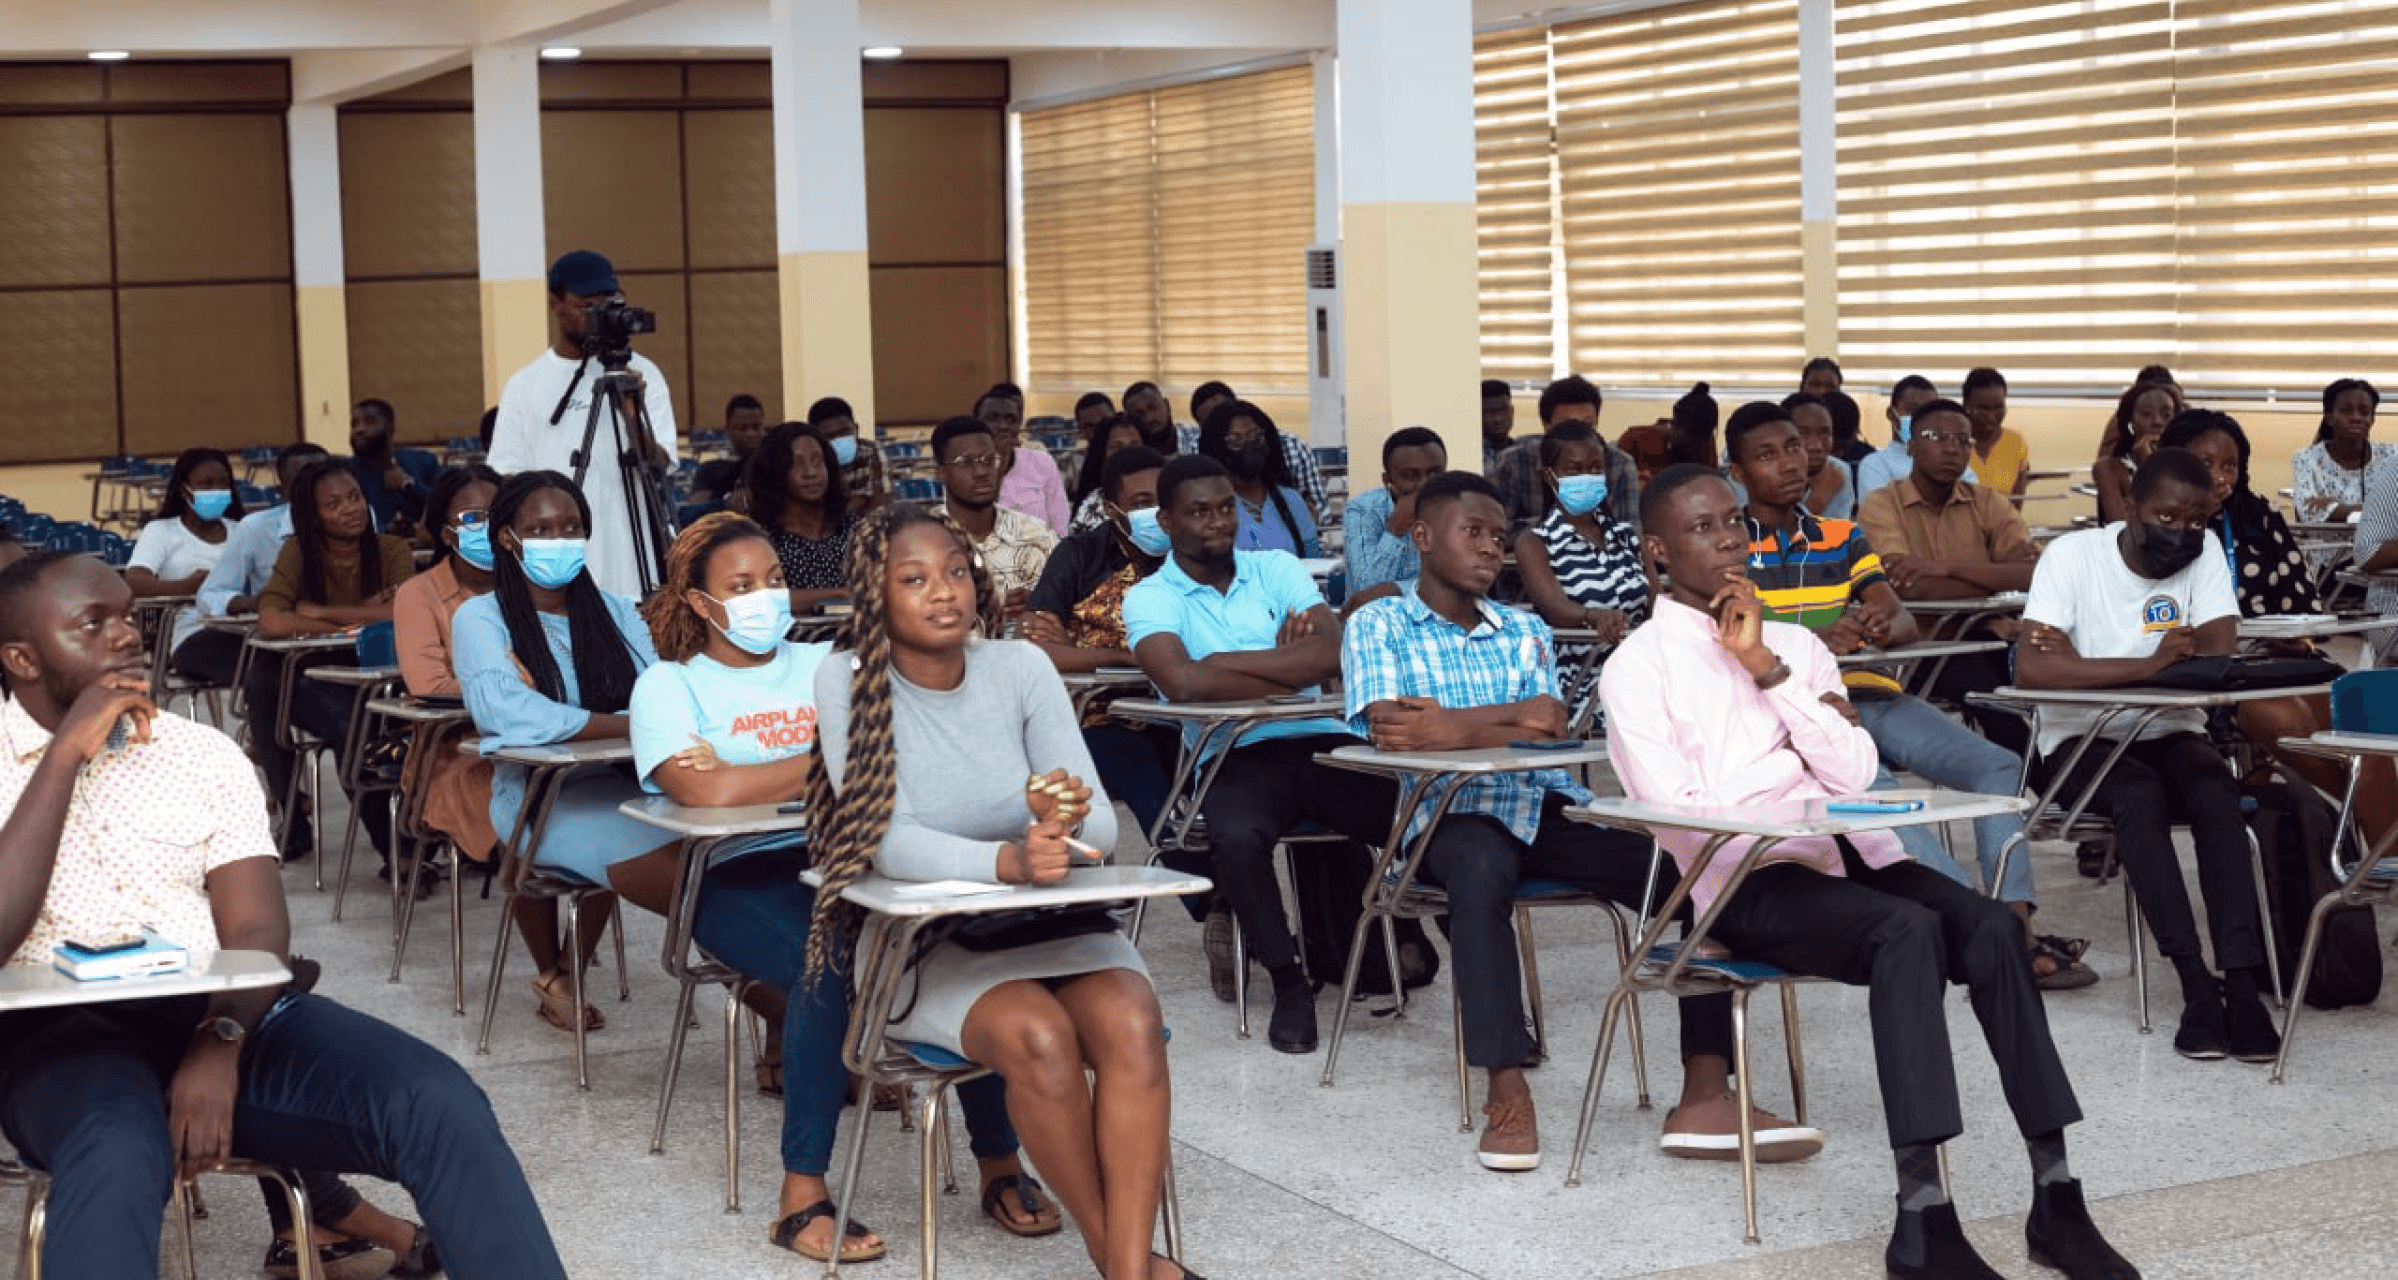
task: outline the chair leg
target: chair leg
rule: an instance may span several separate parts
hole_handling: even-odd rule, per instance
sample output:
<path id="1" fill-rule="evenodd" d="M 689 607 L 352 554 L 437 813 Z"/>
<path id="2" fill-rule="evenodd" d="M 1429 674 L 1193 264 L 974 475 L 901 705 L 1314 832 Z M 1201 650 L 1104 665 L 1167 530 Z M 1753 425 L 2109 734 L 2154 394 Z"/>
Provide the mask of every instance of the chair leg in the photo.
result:
<path id="1" fill-rule="evenodd" d="M 449 885 L 450 945 L 453 967 L 454 1016 L 463 1016 L 465 1007 L 463 895 L 461 868 L 455 864 L 455 858 Z M 503 932 L 508 926 L 508 922 L 503 920 L 502 926 Z"/>
<path id="2" fill-rule="evenodd" d="M 1450 967 L 1452 979 L 1452 1040 L 1456 1073 L 1459 1126 L 1460 1133 L 1473 1133 L 1470 1096 L 1470 1070 L 1463 1041 L 1462 1008 L 1462 993 L 1455 978 L 1455 965 Z"/>
<path id="3" fill-rule="evenodd" d="M 1167 1257 L 1178 1265 L 1182 1264 L 1184 1247 L 1182 1235 L 1179 1199 L 1170 1139 L 1161 1179 L 1160 1207 Z"/>
<path id="4" fill-rule="evenodd" d="M 195 1237 L 191 1199 L 193 1188 L 188 1180 L 179 1176 L 174 1181 L 170 1207 L 178 1228 L 177 1237 L 186 1280 L 198 1280 Z"/>
<path id="5" fill-rule="evenodd" d="M 360 806 L 368 801 L 364 796 L 353 797 L 346 825 L 340 867 L 336 877 L 333 908 L 331 919 L 338 924 L 342 919 L 360 824 Z"/>
<path id="6" fill-rule="evenodd" d="M 748 984 L 741 979 L 727 984 L 725 1016 L 725 1067 L 724 1071 L 726 1214 L 740 1213 L 739 1186 L 740 1162 L 740 1103 L 741 1025 L 743 1018 L 742 994 Z"/>
<path id="7" fill-rule="evenodd" d="M 649 1150 L 652 1155 L 660 1154 L 685 1047 L 697 980 L 686 977 L 681 982 L 670 1030 Z M 728 1034 L 728 1053 L 731 1040 Z"/>
<path id="8" fill-rule="evenodd" d="M 2311 911 L 2292 988 L 2293 994 L 2302 993 L 2310 977 L 2321 940 L 2323 923 L 2331 909 L 2340 904 L 2337 895 L 2325 895 Z M 2304 1004 L 2303 998 L 2293 998 L 2286 1001 L 2281 1043 L 2270 1079 L 2273 1084 L 2283 1083 L 2296 1021 Z"/>
<path id="9" fill-rule="evenodd" d="M 322 819 L 322 792 L 320 774 L 323 762 L 321 754 L 304 750 L 298 760 L 309 796 L 309 817 L 313 830 L 315 853 L 311 860 L 314 890 L 321 893 L 325 890 L 324 875 L 325 851 L 324 826 Z"/>
<path id="10" fill-rule="evenodd" d="M 1756 1197 L 1756 1173 L 1747 1028 L 1747 1002 L 1749 987 L 1737 984 L 1732 990 L 1732 1023 L 1736 1071 L 1735 1082 L 1739 1157 L 1744 1217 L 1744 1243 L 1753 1245 L 1760 1242 Z"/>
<path id="11" fill-rule="evenodd" d="M 480 1032 L 476 1051 L 478 1055 L 488 1055 L 489 1041 L 500 993 L 511 930 L 514 926 L 514 910 L 521 897 L 516 890 L 511 889 L 504 894 L 487 985 Z M 569 948 L 574 946 L 570 937 Z"/>
<path id="12" fill-rule="evenodd" d="M 1364 959 L 1369 929 L 1373 926 L 1374 916 L 1370 911 L 1361 915 L 1355 927 L 1340 997 L 1336 1009 L 1330 1040 L 1326 1046 L 1325 1063 L 1319 1079 L 1320 1087 L 1332 1087 L 1337 1060 Z"/>
<path id="13" fill-rule="evenodd" d="M 26 1203 L 21 1227 L 17 1272 L 18 1280 L 42 1280 L 41 1256 L 46 1237 L 46 1215 L 49 1180 L 47 1173 L 27 1169 Z"/>
<path id="14" fill-rule="evenodd" d="M 870 1083 L 862 1105 L 854 1108 L 854 1122 L 842 1181 L 836 1196 L 836 1209 L 831 1238 L 838 1243 L 846 1239 L 846 1227 L 851 1218 L 862 1168 L 864 1148 L 873 1110 Z M 825 1267 L 826 1276 L 838 1276 L 840 1251 L 837 1247 L 831 1251 Z"/>
<path id="15" fill-rule="evenodd" d="M 1251 1039 L 1248 1004 L 1248 976 L 1249 964 L 1246 948 L 1245 935 L 1236 916 L 1233 921 L 1233 968 L 1234 1000 L 1236 1007 L 1236 1037 L 1241 1040 Z"/>
<path id="16" fill-rule="evenodd" d="M 1518 905 L 1514 913 L 1522 976 L 1534 1039 L 1533 1061 L 1545 1063 L 1547 1059 L 1545 1012 L 1542 997 L 1531 911 L 1527 906 Z"/>
<path id="17" fill-rule="evenodd" d="M 2127 875 L 2124 882 L 2124 892 L 2128 939 L 2131 951 L 2131 974 L 2137 993 L 2140 1035 L 2152 1034 L 2152 1024 L 2147 980 L 2146 945 L 2144 924 Z"/>
<path id="18" fill-rule="evenodd" d="M 1601 1034 L 1595 1051 L 1582 1100 L 1573 1152 L 1565 1181 L 1567 1187 L 1579 1187 L 1581 1170 L 1612 1045 L 1616 1021 L 1625 1004 L 1633 999 L 1628 986 L 1619 985 L 1610 995 L 1603 1014 Z"/>
<path id="19" fill-rule="evenodd" d="M 567 956 L 567 969 L 571 1004 L 569 1018 L 572 1024 L 578 1089 L 587 1092 L 589 1087 L 587 1043 L 588 1025 L 584 1011 L 588 1006 L 585 991 L 586 965 L 579 953 L 579 918 L 582 894 L 569 892 L 559 899 L 563 909 L 563 934 Z"/>
<path id="20" fill-rule="evenodd" d="M 1385 914 L 1380 917 L 1389 979 L 1394 998 L 1391 1014 L 1392 1018 L 1404 1018 L 1407 1001 L 1407 989 L 1403 980 L 1399 958 L 1394 915 Z"/>
<path id="21" fill-rule="evenodd" d="M 935 1081 L 926 1089 L 920 1121 L 920 1167 L 921 1271 L 924 1280 L 938 1280 L 938 1202 L 936 1170 L 939 1143 L 946 1137 L 943 1106 L 946 1091 L 940 1081 Z M 834 1236 L 836 1253 L 842 1237 Z"/>
<path id="22" fill-rule="evenodd" d="M 1629 1042 L 1637 1094 L 1637 1110 L 1647 1111 L 1652 1109 L 1652 1104 L 1645 1061 L 1645 1048 L 1639 1001 L 1636 996 L 1629 1000 L 1627 1009 Z M 1604 910 L 1614 932 L 1617 969 L 1620 974 L 1629 966 L 1630 934 L 1621 914 L 1610 906 Z"/>
<path id="23" fill-rule="evenodd" d="M 2291 1003 L 2289 989 L 2284 986 L 2278 959 L 2278 948 L 2274 943 L 2271 904 L 2262 853 L 2253 828 L 2244 828 L 2251 850 L 2251 866 L 2260 916 L 2259 933 L 2265 955 L 2272 996 L 2276 1003 L 2286 1009 Z"/>
<path id="24" fill-rule="evenodd" d="M 612 936 L 619 980 L 619 1002 L 628 1002 L 630 997 L 629 972 L 627 965 L 622 917 L 622 897 L 614 897 L 611 902 L 610 932 Z"/>
<path id="25" fill-rule="evenodd" d="M 1807 1095 L 1795 984 L 1783 982 L 1780 991 L 1785 1030 L 1786 1055 L 1788 1060 L 1796 1124 L 1805 1125 L 1807 1121 Z"/>
<path id="26" fill-rule="evenodd" d="M 309 1246 L 313 1216 L 306 1192 L 295 1176 L 276 1166 L 238 1160 L 232 1167 L 223 1167 L 219 1171 L 267 1178 L 281 1186 L 289 1206 L 294 1235 L 297 1280 L 322 1280 L 316 1250 Z"/>

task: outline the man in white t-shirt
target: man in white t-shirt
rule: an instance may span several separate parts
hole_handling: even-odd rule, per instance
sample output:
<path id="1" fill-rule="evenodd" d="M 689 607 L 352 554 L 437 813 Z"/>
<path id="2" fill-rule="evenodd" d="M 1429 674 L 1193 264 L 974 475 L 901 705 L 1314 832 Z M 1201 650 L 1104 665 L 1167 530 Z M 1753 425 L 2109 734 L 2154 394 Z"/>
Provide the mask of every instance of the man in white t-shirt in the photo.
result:
<path id="1" fill-rule="evenodd" d="M 582 343 L 590 306 L 623 297 L 611 263 L 597 252 L 578 250 L 565 254 L 549 269 L 548 286 L 557 332 L 552 346 L 510 377 L 502 393 L 487 462 L 504 475 L 533 470 L 552 470 L 574 476 L 574 455 L 581 449 L 594 383 L 604 372 L 597 360 L 584 357 Z M 648 546 L 648 533 L 626 501 L 623 469 L 604 407 L 592 447 L 593 458 L 580 483 L 591 510 L 587 563 L 596 582 L 607 591 L 635 600 L 643 595 L 643 564 L 654 582 L 663 548 Z M 635 352 L 628 367 L 641 381 L 641 405 L 649 418 L 652 440 L 643 444 L 654 474 L 673 464 L 676 454 L 676 424 L 665 378 L 654 362 Z M 630 447 L 634 421 L 630 397 L 620 408 Z"/>
<path id="2" fill-rule="evenodd" d="M 2187 1058 L 2271 1062 L 2279 1050 L 2279 1035 L 2259 995 L 2265 957 L 2238 782 L 2206 736 L 2203 712 L 2165 712 L 2151 721 L 2099 785 L 2091 809 L 2113 820 L 2119 858 L 2158 947 L 2181 977 L 2185 1003 L 2174 1049 Z M 2185 449 L 2158 449 L 2134 476 L 2129 521 L 2056 539 L 2043 554 L 2032 582 L 2017 656 L 2016 679 L 2026 687 L 2085 689 L 2141 685 L 2183 658 L 2230 654 L 2236 643 L 2239 611 L 2224 549 L 2205 525 L 2213 506 L 2209 470 Z M 2190 825 L 2220 980 L 2207 968 L 2170 829 L 2175 821 Z M 2044 712 L 2037 750 L 2052 756 L 2089 729 L 2105 709 L 2051 707 Z M 2106 754 L 2102 743 L 2084 756 L 2066 794 L 2076 793 Z"/>

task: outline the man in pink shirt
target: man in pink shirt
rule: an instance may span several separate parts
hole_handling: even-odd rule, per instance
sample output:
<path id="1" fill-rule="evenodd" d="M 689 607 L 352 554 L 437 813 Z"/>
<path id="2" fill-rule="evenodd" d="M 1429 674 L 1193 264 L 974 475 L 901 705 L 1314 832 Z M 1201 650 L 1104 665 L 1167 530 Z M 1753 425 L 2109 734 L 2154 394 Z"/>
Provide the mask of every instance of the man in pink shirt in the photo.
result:
<path id="1" fill-rule="evenodd" d="M 1002 460 L 1002 476 L 997 505 L 1040 519 L 1060 538 L 1070 532 L 1071 508 L 1056 464 L 1043 449 L 1021 447 L 1024 411 L 1021 395 L 1005 384 L 989 389 L 976 404 L 974 416 L 989 427 Z"/>
<path id="2" fill-rule="evenodd" d="M 1709 937 L 1742 958 L 1869 988 L 1872 1040 L 1899 1185 L 1897 1221 L 1885 1255 L 1890 1276 L 1968 1280 L 1997 1277 L 1964 1237 L 1938 1175 L 1938 1146 L 1961 1133 L 1962 1120 L 1943 1004 L 1947 982 L 1966 983 L 2031 1158 L 2036 1185 L 2026 1232 L 2031 1258 L 2079 1280 L 2131 1280 L 2139 1274 L 2099 1234 L 2067 1165 L 2063 1129 L 2081 1118 L 2007 908 L 1910 859 L 1889 832 L 1779 844 L 1725 905 Z M 1746 571 L 1750 545 L 1742 509 L 1729 484 L 1711 470 L 1686 463 L 1658 473 L 1641 495 L 1642 556 L 1663 566 L 1666 584 L 1650 620 L 1620 644 L 1601 676 L 1611 756 L 1626 793 L 1638 800 L 1736 808 L 1864 792 L 1876 772 L 1877 752 L 1844 697 L 1835 658 L 1806 627 L 1768 622 Z M 1693 887 L 1694 907 L 1703 914 L 1747 849 L 1736 840 L 1722 847 Z M 1661 833 L 1659 840 L 1688 874 L 1704 837 Z"/>

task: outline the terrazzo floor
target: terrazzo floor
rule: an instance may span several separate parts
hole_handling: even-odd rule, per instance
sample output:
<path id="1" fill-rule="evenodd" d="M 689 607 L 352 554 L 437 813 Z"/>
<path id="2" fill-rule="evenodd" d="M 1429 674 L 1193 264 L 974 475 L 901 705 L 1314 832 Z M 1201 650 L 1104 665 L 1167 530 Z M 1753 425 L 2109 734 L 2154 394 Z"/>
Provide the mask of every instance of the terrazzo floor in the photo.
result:
<path id="1" fill-rule="evenodd" d="M 1213 1279 L 1264 1277 L 1537 1280 L 1655 1275 L 1747 1279 L 1878 1276 L 1893 1187 L 1860 990 L 1814 984 L 1801 992 L 1811 1117 L 1831 1135 L 1821 1156 L 1760 1171 L 1761 1245 L 1743 1245 L 1736 1170 L 1660 1157 L 1654 1139 L 1680 1080 L 1669 1008 L 1649 1003 L 1648 1060 L 1657 1109 L 1637 1111 L 1621 1050 L 1600 1105 L 1583 1186 L 1561 1185 L 1612 968 L 1612 939 L 1595 913 L 1541 912 L 1539 946 L 1554 1061 L 1531 1076 L 1542 1119 L 1545 1163 L 1531 1174 L 1486 1173 L 1458 1125 L 1446 979 L 1419 993 L 1405 1018 L 1353 1017 L 1335 1088 L 1318 1087 L 1322 1055 L 1283 1056 L 1264 1042 L 1265 986 L 1253 993 L 1255 1040 L 1235 1039 L 1231 1010 L 1208 994 L 1197 926 L 1171 908 L 1154 914 L 1143 946 L 1173 1032 L 1174 1150 L 1190 1265 Z M 2072 1164 L 2114 1240 L 2151 1277 L 2398 1276 L 2398 1244 L 2382 1226 L 2398 1205 L 2396 997 L 2336 1014 L 2307 1010 L 2287 1085 L 2269 1085 L 2266 1067 L 2182 1061 L 2170 1048 L 2176 1005 L 2163 966 L 2155 976 L 2156 1034 L 2138 1033 L 2119 882 L 2102 886 L 2076 875 L 2068 846 L 2035 849 L 2043 931 L 2089 937 L 2101 984 L 2047 997 L 2050 1020 L 2089 1119 L 2070 1131 Z M 452 1015 L 443 899 L 420 913 L 403 984 L 387 984 L 389 921 L 380 883 L 362 868 L 345 922 L 335 924 L 305 862 L 286 869 L 297 951 L 324 962 L 322 993 L 398 1024 L 458 1057 L 485 1087 L 528 1172 L 571 1273 L 580 1277 L 792 1277 L 819 1269 L 766 1243 L 778 1180 L 779 1102 L 742 1089 L 741 1214 L 723 1211 L 721 995 L 703 990 L 662 1155 L 646 1151 L 675 990 L 657 968 L 661 922 L 627 912 L 632 999 L 615 1003 L 612 971 L 593 971 L 610 1024 L 591 1038 L 591 1091 L 575 1089 L 570 1038 L 538 1020 L 517 954 L 488 1056 L 475 1054 L 475 1021 L 500 903 L 467 900 L 469 1017 Z M 1954 1196 L 1977 1244 L 2009 1276 L 2045 1275 L 2025 1259 L 2019 1223 L 2029 1195 L 2026 1162 L 1962 993 L 1948 1004 L 1969 1131 L 1949 1148 Z M 986 1280 L 1092 1275 L 1072 1235 L 1024 1242 L 982 1220 L 971 1187 L 940 1202 L 940 1259 L 945 1275 Z M 892 1242 L 891 1258 L 853 1269 L 863 1277 L 918 1273 L 915 1141 L 886 1113 L 871 1130 L 859 1214 Z M 266 1238 L 263 1210 L 248 1186 L 211 1182 L 212 1215 L 197 1226 L 202 1276 L 253 1276 Z M 1763 999 L 1752 1022 L 1761 1101 L 1787 1110 L 1780 1019 Z M 19 1211 L 0 1200 L 0 1257 L 14 1257 Z M 361 1180 L 371 1199 L 404 1213 L 400 1189 Z M 1320 1005 L 1328 1038 L 1334 994 Z M 973 1169 L 957 1132 L 958 1167 Z"/>

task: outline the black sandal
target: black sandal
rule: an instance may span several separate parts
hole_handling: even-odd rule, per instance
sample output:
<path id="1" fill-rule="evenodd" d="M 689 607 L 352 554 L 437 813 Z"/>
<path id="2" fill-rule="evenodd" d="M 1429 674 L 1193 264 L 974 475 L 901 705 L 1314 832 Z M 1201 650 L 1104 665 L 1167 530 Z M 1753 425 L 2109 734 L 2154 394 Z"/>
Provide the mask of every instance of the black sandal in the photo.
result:
<path id="1" fill-rule="evenodd" d="M 2069 990 L 2087 987 L 2098 982 L 2098 975 L 2080 959 L 2090 945 L 2088 940 L 2050 935 L 2036 935 L 2031 942 L 2028 959 L 2032 966 L 2036 986 L 2042 990 Z M 2048 973 L 2040 973 L 2038 960 L 2050 960 L 2052 967 Z"/>
<path id="2" fill-rule="evenodd" d="M 1180 1272 L 1180 1280 L 1205 1280 L 1207 1278 L 1192 1270 L 1186 1265 L 1165 1255 L 1153 1253 L 1152 1258 L 1161 1258 L 1174 1263 Z"/>
<path id="3" fill-rule="evenodd" d="M 444 1271 L 437 1246 L 427 1227 L 416 1224 L 409 1248 L 394 1261 L 390 1274 L 407 1280 L 438 1275 Z"/>
<path id="4" fill-rule="evenodd" d="M 1044 1225 L 1039 1222 L 1040 1206 L 1034 1198 L 1036 1192 L 1045 1192 L 1045 1188 L 1029 1174 L 1015 1173 L 994 1178 L 983 1190 L 982 1213 L 1013 1235 L 1024 1238 L 1038 1238 L 1056 1234 L 1064 1228 L 1062 1211 L 1057 1220 Z M 1030 1225 L 1021 1225 L 1010 1215 L 1001 1211 L 1000 1201 L 1011 1190 L 1016 1193 L 1019 1205 L 1026 1217 L 1036 1220 Z"/>
<path id="5" fill-rule="evenodd" d="M 800 1242 L 800 1234 L 816 1219 L 836 1216 L 838 1210 L 831 1200 L 826 1198 L 778 1220 L 770 1232 L 770 1240 L 776 1247 L 788 1250 L 812 1261 L 830 1262 L 829 1251 L 815 1249 Z M 860 1240 L 874 1233 L 859 1222 L 851 1221 L 846 1224 L 841 1263 L 865 1262 L 883 1258 L 887 1252 L 887 1245 L 880 1241 L 858 1246 L 854 1252 L 845 1247 L 848 1241 Z"/>

